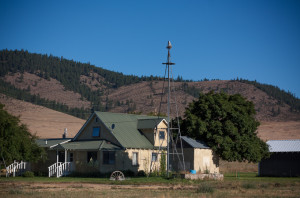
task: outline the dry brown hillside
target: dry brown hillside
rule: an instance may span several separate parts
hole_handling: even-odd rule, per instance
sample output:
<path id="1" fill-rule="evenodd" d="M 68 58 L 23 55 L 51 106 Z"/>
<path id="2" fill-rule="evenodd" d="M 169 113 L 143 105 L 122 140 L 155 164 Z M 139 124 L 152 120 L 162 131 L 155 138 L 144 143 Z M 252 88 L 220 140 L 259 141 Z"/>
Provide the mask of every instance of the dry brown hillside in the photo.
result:
<path id="1" fill-rule="evenodd" d="M 81 119 L 59 112 L 40 106 L 8 97 L 0 93 L 0 103 L 5 105 L 4 109 L 10 113 L 16 116 L 20 116 L 20 119 L 22 123 L 27 125 L 29 130 L 32 134 L 36 134 L 40 138 L 61 138 L 64 131 L 64 127 L 68 129 L 68 137 L 73 137 L 81 128 L 85 121 Z"/>
<path id="2" fill-rule="evenodd" d="M 289 105 L 280 102 L 266 93 L 252 85 L 236 81 L 220 80 L 214 81 L 190 82 L 176 82 L 172 83 L 173 91 L 171 96 L 172 102 L 177 102 L 178 108 L 179 116 L 183 116 L 185 109 L 190 102 L 197 99 L 188 93 L 188 89 L 193 88 L 204 93 L 211 91 L 219 92 L 224 91 L 230 94 L 234 94 L 239 93 L 255 104 L 255 108 L 257 112 L 257 119 L 261 121 L 275 122 L 282 121 L 300 121 L 300 113 L 291 112 Z M 167 108 L 167 98 L 166 94 L 162 94 L 162 92 L 166 93 L 166 89 L 167 83 L 162 81 L 142 81 L 138 83 L 120 87 L 116 89 L 106 87 L 109 83 L 102 77 L 96 73 L 90 72 L 88 76 L 81 75 L 80 79 L 80 83 L 86 85 L 93 90 L 97 90 L 101 91 L 105 94 L 98 100 L 102 102 L 102 105 L 107 107 L 108 111 L 115 112 L 121 112 L 125 113 L 132 112 L 146 114 L 159 112 L 166 114 Z M 47 80 L 31 73 L 24 72 L 24 74 L 17 73 L 13 74 L 7 74 L 3 79 L 18 88 L 29 90 L 31 94 L 39 94 L 40 97 L 66 104 L 70 107 L 79 107 L 90 108 L 90 102 L 85 99 L 79 94 L 66 90 L 60 82 L 52 78 Z M 176 116 L 175 106 L 171 104 L 171 112 L 172 118 Z"/>
<path id="3" fill-rule="evenodd" d="M 62 113 L 43 107 L 26 102 L 10 98 L 0 93 L 0 103 L 5 104 L 5 109 L 10 113 L 16 116 L 20 116 L 21 122 L 27 125 L 31 133 L 38 135 L 41 138 L 58 138 L 62 136 L 65 127 L 68 129 L 68 137 L 73 137 L 77 133 L 84 123 L 86 121 L 63 113 Z M 300 121 L 288 121 L 286 122 L 262 122 L 260 127 L 258 129 L 258 136 L 264 140 L 277 139 L 300 139 Z"/>
<path id="4" fill-rule="evenodd" d="M 193 86 L 205 93 L 212 91 L 219 92 L 223 90 L 230 94 L 235 94 L 239 93 L 254 103 L 257 113 L 257 119 L 261 121 L 283 121 L 300 120 L 300 114 L 290 112 L 290 107 L 285 104 L 280 105 L 277 100 L 271 97 L 264 92 L 256 88 L 255 86 L 235 81 L 228 81 L 224 80 L 222 81 L 214 81 L 192 82 L 185 83 L 190 87 Z M 116 112 L 128 112 L 128 106 L 133 106 L 135 107 L 133 111 L 143 113 L 141 114 L 146 114 L 150 112 L 159 112 L 161 97 L 163 102 L 161 106 L 161 112 L 166 113 L 167 105 L 167 94 L 161 95 L 163 88 L 167 84 L 162 81 L 155 81 L 153 82 L 143 82 L 121 87 L 118 89 L 112 91 L 108 96 L 108 98 L 114 101 L 114 105 L 111 111 Z M 175 92 L 171 97 L 175 102 L 175 97 L 178 105 L 179 115 L 183 115 L 186 107 L 190 102 L 197 99 L 182 90 L 184 83 L 180 82 L 174 82 L 173 85 Z M 275 115 L 273 111 L 277 112 L 279 109 L 280 115 Z M 171 112 L 173 118 L 175 115 L 175 111 Z M 120 105 L 116 105 L 118 101 L 122 104 Z M 173 110 L 175 110 L 175 106 L 173 104 Z"/>
<path id="5" fill-rule="evenodd" d="M 31 94 L 35 94 L 35 95 L 39 94 L 41 98 L 44 98 L 50 100 L 56 101 L 67 105 L 70 107 L 76 107 L 80 108 L 82 107 L 86 108 L 90 108 L 90 102 L 82 98 L 80 94 L 70 91 L 66 90 L 64 86 L 58 81 L 56 79 L 50 78 L 50 80 L 47 80 L 36 75 L 24 71 L 24 74 L 18 73 L 11 74 L 7 74 L 4 78 L 5 81 L 10 83 L 16 87 L 16 88 L 29 90 Z"/>

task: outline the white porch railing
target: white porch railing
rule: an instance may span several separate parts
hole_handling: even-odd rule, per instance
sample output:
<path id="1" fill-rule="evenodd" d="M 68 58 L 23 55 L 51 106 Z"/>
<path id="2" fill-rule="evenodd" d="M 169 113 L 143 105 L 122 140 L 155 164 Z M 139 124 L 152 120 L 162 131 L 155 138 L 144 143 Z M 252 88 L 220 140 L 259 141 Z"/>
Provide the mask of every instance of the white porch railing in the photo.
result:
<path id="1" fill-rule="evenodd" d="M 58 163 L 55 163 L 52 165 L 48 167 L 48 174 L 49 172 L 48 176 L 50 177 L 56 175 L 58 167 L 57 169 L 57 167 L 61 165 L 61 162 L 56 162 Z"/>
<path id="2" fill-rule="evenodd" d="M 12 164 L 7 167 L 6 168 L 6 177 L 8 177 L 12 174 L 14 178 L 16 175 L 20 175 L 26 171 L 27 167 L 27 162 L 25 162 L 21 161 L 20 163 L 16 161 L 15 160 Z"/>
<path id="3" fill-rule="evenodd" d="M 70 162 L 66 162 L 62 163 L 63 162 L 59 162 L 57 163 L 56 163 L 48 167 L 48 171 L 49 173 L 48 175 L 49 177 L 57 175 L 55 176 L 58 178 L 62 176 L 65 176 L 69 174 L 70 174 L 71 170 L 71 164 Z"/>
<path id="4" fill-rule="evenodd" d="M 57 177 L 65 176 L 69 174 L 70 174 L 71 170 L 71 163 L 69 162 L 64 162 L 66 163 L 62 163 L 58 168 Z"/>

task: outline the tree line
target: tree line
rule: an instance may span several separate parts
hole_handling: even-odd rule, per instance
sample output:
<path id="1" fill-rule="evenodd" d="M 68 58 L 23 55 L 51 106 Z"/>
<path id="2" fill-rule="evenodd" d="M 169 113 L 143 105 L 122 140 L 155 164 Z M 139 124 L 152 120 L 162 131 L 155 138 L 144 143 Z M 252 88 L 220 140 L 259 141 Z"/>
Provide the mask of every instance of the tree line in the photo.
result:
<path id="1" fill-rule="evenodd" d="M 299 99 L 293 94 L 289 91 L 287 92 L 283 90 L 276 86 L 265 84 L 260 83 L 256 81 L 251 81 L 244 79 L 240 79 L 242 78 L 238 79 L 237 80 L 237 81 L 253 85 L 257 88 L 265 92 L 270 96 L 278 100 L 280 105 L 281 104 L 284 103 L 288 104 L 291 108 L 290 110 L 293 111 L 300 111 L 300 99 Z"/>

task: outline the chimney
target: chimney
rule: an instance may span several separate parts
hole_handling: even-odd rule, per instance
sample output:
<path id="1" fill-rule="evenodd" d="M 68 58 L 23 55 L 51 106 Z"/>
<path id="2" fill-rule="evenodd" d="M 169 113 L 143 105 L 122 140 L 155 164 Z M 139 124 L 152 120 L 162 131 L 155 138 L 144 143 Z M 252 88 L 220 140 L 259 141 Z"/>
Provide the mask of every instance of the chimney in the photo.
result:
<path id="1" fill-rule="evenodd" d="M 67 138 L 67 128 L 65 128 L 64 131 L 62 138 L 63 136 L 63 139 Z"/>

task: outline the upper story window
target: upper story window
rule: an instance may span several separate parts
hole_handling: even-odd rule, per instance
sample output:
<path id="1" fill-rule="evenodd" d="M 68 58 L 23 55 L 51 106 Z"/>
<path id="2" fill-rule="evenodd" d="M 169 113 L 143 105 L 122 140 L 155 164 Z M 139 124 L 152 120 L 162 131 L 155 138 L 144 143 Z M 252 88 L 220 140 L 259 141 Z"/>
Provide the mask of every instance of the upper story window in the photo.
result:
<path id="1" fill-rule="evenodd" d="M 164 140 L 165 138 L 165 132 L 163 131 L 159 131 L 159 138 L 160 140 Z"/>
<path id="2" fill-rule="evenodd" d="M 100 135 L 100 127 L 94 127 L 93 130 L 92 137 L 99 137 Z"/>
<path id="3" fill-rule="evenodd" d="M 95 122 L 99 122 L 99 120 L 97 116 L 95 119 Z"/>

